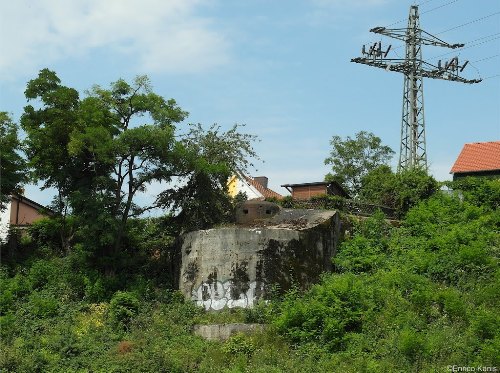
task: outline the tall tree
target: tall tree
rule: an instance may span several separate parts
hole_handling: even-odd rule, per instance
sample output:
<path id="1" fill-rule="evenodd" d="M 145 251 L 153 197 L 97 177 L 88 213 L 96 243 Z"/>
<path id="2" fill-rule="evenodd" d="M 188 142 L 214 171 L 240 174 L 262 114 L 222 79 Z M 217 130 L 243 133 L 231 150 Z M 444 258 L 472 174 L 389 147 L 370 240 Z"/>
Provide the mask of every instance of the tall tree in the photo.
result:
<path id="1" fill-rule="evenodd" d="M 25 91 L 25 95 L 30 104 L 25 107 L 21 120 L 21 125 L 27 136 L 25 140 L 25 150 L 33 180 L 43 182 L 43 188 L 56 188 L 57 194 L 52 207 L 58 212 L 57 219 L 61 219 L 60 230 L 61 244 L 63 249 L 68 250 L 71 244 L 70 239 L 73 235 L 66 219 L 71 210 L 71 198 L 79 194 L 88 195 L 82 190 L 88 190 L 99 176 L 105 175 L 107 170 L 97 166 L 97 160 L 94 153 L 88 151 L 83 155 L 75 156 L 70 150 L 70 145 L 75 135 L 85 130 L 87 126 L 96 126 L 96 121 L 100 120 L 99 125 L 106 125 L 103 116 L 94 115 L 95 120 L 90 122 L 82 119 L 81 115 L 82 111 L 79 95 L 75 89 L 64 86 L 55 72 L 48 69 L 44 69 L 39 72 L 37 78 L 30 80 Z M 92 201 L 88 200 L 90 206 Z"/>
<path id="2" fill-rule="evenodd" d="M 61 81 L 54 72 L 44 68 L 36 78 L 28 82 L 25 95 L 29 102 L 37 100 L 37 109 L 30 104 L 24 108 L 24 113 L 21 118 L 21 125 L 27 136 L 25 143 L 26 154 L 29 161 L 28 164 L 32 171 L 32 175 L 35 180 L 43 181 L 43 188 L 54 188 L 58 191 L 57 207 L 60 213 L 66 204 L 65 199 L 71 189 L 71 183 L 82 167 L 78 159 L 71 157 L 68 151 L 68 145 L 71 135 L 79 126 L 78 118 L 79 96 L 76 90 L 61 85 Z"/>
<path id="3" fill-rule="evenodd" d="M 184 173 L 186 153 L 184 146 L 175 137 L 175 123 L 181 122 L 188 115 L 176 103 L 173 99 L 167 100 L 152 92 L 149 80 L 146 76 L 138 76 L 131 85 L 122 79 L 112 83 L 110 89 L 104 89 L 98 86 L 93 87 L 90 95 L 81 105 L 90 107 L 84 115 L 88 116 L 95 112 L 103 112 L 107 114 L 108 133 L 104 139 L 100 136 L 96 136 L 93 130 L 83 131 L 76 136 L 72 144 L 72 152 L 80 155 L 91 149 L 102 162 L 109 165 L 110 171 L 97 191 L 99 196 L 106 201 L 105 206 L 113 218 L 118 219 L 114 246 L 116 250 L 120 247 L 127 221 L 131 217 L 137 216 L 149 209 L 157 207 L 156 203 L 146 206 L 137 205 L 135 198 L 138 193 L 145 191 L 148 185 L 154 181 L 167 182 Z M 140 124 L 141 117 L 149 120 L 150 124 Z"/>
<path id="4" fill-rule="evenodd" d="M 350 137 L 343 139 L 339 136 L 333 136 L 330 142 L 331 147 L 330 156 L 323 161 L 328 165 L 331 165 L 333 173 L 330 173 L 325 176 L 325 180 L 337 180 L 348 191 L 351 196 L 358 196 L 361 186 L 361 179 L 370 171 L 382 165 L 387 165 L 395 152 L 390 147 L 383 145 L 380 138 L 371 133 L 365 131 L 361 131 L 356 134 L 354 139 Z"/>
<path id="5" fill-rule="evenodd" d="M 58 190 L 60 211 L 69 206 L 83 228 L 87 228 L 87 235 L 99 228 L 101 234 L 94 234 L 102 241 L 101 245 L 112 249 L 115 254 L 121 243 L 127 221 L 130 217 L 139 215 L 151 206 L 140 206 L 135 203 L 135 196 L 154 181 L 168 181 L 182 169 L 184 147 L 174 136 L 174 123 L 182 121 L 187 114 L 178 107 L 174 100 L 166 100 L 152 92 L 147 77 L 138 77 L 132 85 L 120 79 L 107 90 L 95 85 L 87 98 L 81 100 L 76 90 L 63 86 L 54 71 L 43 69 L 37 78 L 29 82 L 26 91 L 26 97 L 30 100 L 39 100 L 39 108 L 28 105 L 22 118 L 22 124 L 27 134 L 26 147 L 35 178 L 44 182 L 44 187 L 54 187 Z M 150 124 L 139 123 L 141 117 L 145 118 Z"/>
<path id="6" fill-rule="evenodd" d="M 4 209 L 9 200 L 9 196 L 20 189 L 22 182 L 26 181 L 26 171 L 25 162 L 20 153 L 21 144 L 18 138 L 17 129 L 16 125 L 6 112 L 0 112 L 0 210 Z"/>
<path id="7" fill-rule="evenodd" d="M 228 212 L 226 189 L 227 177 L 234 172 L 243 171 L 249 164 L 246 156 L 256 156 L 251 146 L 254 136 L 238 133 L 238 125 L 223 133 L 216 125 L 206 131 L 199 125 L 193 125 L 183 136 L 175 126 L 188 116 L 173 99 L 167 100 L 153 92 L 147 77 L 139 76 L 131 83 L 121 80 L 112 83 L 109 90 L 95 85 L 84 99 L 80 99 L 76 90 L 63 86 L 54 71 L 43 69 L 37 78 L 28 83 L 26 98 L 38 101 L 37 109 L 30 105 L 25 108 L 21 123 L 27 134 L 26 147 L 35 178 L 44 182 L 44 187 L 55 187 L 59 193 L 60 212 L 68 207 L 76 220 L 80 239 L 89 238 L 85 246 L 111 262 L 119 252 L 125 237 L 128 220 L 156 207 L 169 207 L 181 213 L 178 219 L 191 224 L 199 221 L 201 228 L 211 224 Z M 152 203 L 140 206 L 137 196 L 153 182 L 162 182 L 172 187 Z"/>
<path id="8" fill-rule="evenodd" d="M 256 140 L 256 136 L 239 132 L 240 125 L 236 125 L 224 132 L 216 123 L 206 130 L 199 124 L 191 124 L 188 133 L 183 137 L 182 142 L 190 155 L 190 160 L 186 174 L 181 178 L 180 187 L 175 187 L 160 194 L 159 201 L 165 206 L 179 212 L 176 218 L 180 230 L 192 230 L 209 228 L 216 224 L 229 220 L 232 209 L 232 201 L 228 193 L 227 186 L 228 179 L 233 173 L 243 176 L 249 167 L 253 166 L 249 159 L 259 159 L 252 144 Z"/>

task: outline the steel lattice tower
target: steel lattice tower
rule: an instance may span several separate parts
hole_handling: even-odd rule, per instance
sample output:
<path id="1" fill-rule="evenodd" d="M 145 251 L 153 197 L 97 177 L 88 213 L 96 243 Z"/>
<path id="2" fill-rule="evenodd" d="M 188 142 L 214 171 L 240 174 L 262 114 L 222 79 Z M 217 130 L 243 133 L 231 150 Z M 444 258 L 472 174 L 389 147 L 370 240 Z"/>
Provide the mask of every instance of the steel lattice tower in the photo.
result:
<path id="1" fill-rule="evenodd" d="M 363 45 L 362 52 L 363 57 L 354 58 L 351 61 L 402 73 L 404 74 L 404 81 L 400 153 L 398 167 L 398 171 L 414 168 L 421 168 L 427 170 L 427 161 L 425 131 L 423 84 L 423 77 L 456 81 L 467 83 L 479 83 L 480 79 L 467 80 L 457 75 L 463 71 L 468 62 L 467 60 L 461 67 L 456 57 L 442 65 L 440 60 L 437 67 L 422 60 L 422 45 L 430 45 L 451 48 L 461 48 L 465 44 L 449 44 L 430 34 L 420 28 L 418 5 L 412 5 L 410 9 L 407 28 L 389 29 L 382 27 L 376 27 L 369 31 L 400 40 L 405 42 L 406 51 L 404 59 L 397 59 L 387 58 L 391 45 L 383 52 L 381 42 L 375 43 L 367 49 Z"/>

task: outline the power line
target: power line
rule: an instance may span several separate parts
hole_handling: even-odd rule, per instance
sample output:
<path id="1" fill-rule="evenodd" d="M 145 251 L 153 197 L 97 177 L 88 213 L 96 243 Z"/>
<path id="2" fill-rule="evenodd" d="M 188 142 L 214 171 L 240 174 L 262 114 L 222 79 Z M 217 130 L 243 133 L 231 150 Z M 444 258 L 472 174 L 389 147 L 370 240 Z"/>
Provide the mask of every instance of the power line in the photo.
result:
<path id="1" fill-rule="evenodd" d="M 459 25 L 437 33 L 437 35 L 445 33 L 462 27 L 478 22 L 493 16 L 499 14 L 500 14 L 500 11 L 493 13 L 474 20 L 463 24 Z"/>
<path id="2" fill-rule="evenodd" d="M 422 1 L 415 5 L 420 6 L 426 4 L 432 1 L 435 1 L 433 0 L 425 0 L 427 1 Z"/>
<path id="3" fill-rule="evenodd" d="M 500 36 L 497 36 L 497 37 L 487 40 L 483 42 L 470 45 L 459 48 L 458 48 L 454 51 L 445 53 L 437 56 L 431 57 L 432 58 L 437 58 L 451 54 L 456 53 L 456 51 L 460 51 L 471 48 L 475 47 L 491 42 L 500 38 Z M 487 38 L 487 37 L 481 37 L 483 38 L 476 39 L 472 41 L 468 42 L 470 43 Z M 500 33 L 499 33 L 488 36 L 488 37 L 500 34 Z"/>
<path id="4" fill-rule="evenodd" d="M 447 3 L 431 9 L 421 13 L 422 14 L 428 13 L 436 10 L 441 8 L 452 4 L 460 0 L 453 0 Z M 391 26 L 393 26 L 402 22 L 406 21 L 408 19 L 402 19 L 398 21 L 397 21 L 386 26 L 387 28 Z M 427 0 L 416 4 L 416 6 L 420 6 L 428 3 L 435 0 Z"/>
<path id="5" fill-rule="evenodd" d="M 498 54 L 496 55 L 491 56 L 484 58 L 480 59 L 480 60 L 473 61 L 470 63 L 476 63 L 492 59 L 500 56 L 500 54 Z"/>
<path id="6" fill-rule="evenodd" d="M 493 78 L 500 77 L 500 74 L 495 74 L 497 75 L 493 75 L 482 79 L 483 80 L 491 79 Z"/>
<path id="7" fill-rule="evenodd" d="M 452 4 L 460 0 L 453 0 L 447 3 L 431 9 L 421 13 L 422 15 L 436 10 Z"/>

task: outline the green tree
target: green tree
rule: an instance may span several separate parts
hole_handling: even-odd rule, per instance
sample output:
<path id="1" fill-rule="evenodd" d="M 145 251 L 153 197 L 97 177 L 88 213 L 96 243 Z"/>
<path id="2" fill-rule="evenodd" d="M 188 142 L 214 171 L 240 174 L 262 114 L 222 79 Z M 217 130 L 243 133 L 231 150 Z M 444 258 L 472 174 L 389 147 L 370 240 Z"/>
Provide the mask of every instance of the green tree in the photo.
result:
<path id="1" fill-rule="evenodd" d="M 239 126 L 235 125 L 227 131 L 223 131 L 216 123 L 206 130 L 199 124 L 191 124 L 189 132 L 181 139 L 191 158 L 188 171 L 185 176 L 181 178 L 182 187 L 170 189 L 160 194 L 159 199 L 163 205 L 179 212 L 176 218 L 181 230 L 207 229 L 216 224 L 230 220 L 233 205 L 227 189 L 228 178 L 233 174 L 244 175 L 246 170 L 253 165 L 250 161 L 251 158 L 258 158 L 252 144 L 256 139 L 256 136 L 239 132 Z"/>
<path id="2" fill-rule="evenodd" d="M 36 108 L 32 105 L 27 105 L 21 118 L 21 125 L 27 136 L 24 143 L 29 166 L 31 170 L 32 180 L 43 182 L 43 188 L 56 188 L 57 194 L 52 207 L 59 213 L 55 219 L 60 220 L 59 231 L 62 249 L 68 250 L 75 233 L 73 228 L 66 217 L 75 207 L 76 196 L 89 196 L 88 191 L 95 187 L 96 182 L 105 176 L 109 171 L 109 165 L 98 161 L 96 152 L 89 149 L 83 154 L 75 155 L 70 145 L 80 133 L 89 132 L 90 126 L 96 138 L 105 138 L 109 127 L 106 120 L 106 113 L 102 111 L 98 116 L 95 110 L 91 121 L 81 114 L 87 112 L 86 107 L 82 105 L 78 92 L 74 89 L 62 85 L 60 80 L 56 73 L 47 69 L 39 71 L 38 77 L 29 81 L 25 91 L 25 95 L 29 102 L 35 101 Z M 88 207 L 94 206 L 96 211 L 100 211 L 90 198 L 84 198 Z"/>
<path id="3" fill-rule="evenodd" d="M 128 219 L 140 215 L 149 209 L 158 207 L 157 203 L 142 206 L 138 205 L 135 198 L 138 193 L 145 191 L 152 182 L 170 182 L 174 176 L 182 176 L 185 172 L 186 162 L 189 157 L 185 148 L 175 137 L 175 123 L 181 122 L 188 115 L 176 103 L 174 99 L 166 100 L 152 91 L 149 79 L 145 76 L 138 76 L 132 85 L 123 80 L 112 83 L 110 89 L 104 89 L 98 86 L 93 87 L 89 97 L 83 101 L 82 106 L 87 109 L 81 116 L 87 122 L 93 119 L 94 114 L 105 115 L 105 127 L 97 127 L 87 126 L 84 130 L 74 136 L 70 145 L 73 154 L 81 157 L 90 152 L 94 153 L 99 161 L 106 166 L 107 172 L 98 184 L 96 190 L 91 191 L 95 200 L 102 204 L 116 225 L 114 240 L 115 252 L 120 247 Z M 146 117 L 151 123 L 138 125 L 141 117 Z"/>
<path id="4" fill-rule="evenodd" d="M 55 73 L 47 69 L 42 69 L 37 78 L 29 81 L 24 94 L 29 102 L 37 99 L 39 108 L 35 109 L 32 105 L 27 105 L 21 118 L 21 125 L 27 136 L 25 143 L 26 154 L 29 161 L 28 165 L 32 171 L 32 175 L 35 180 L 43 181 L 43 188 L 55 188 L 58 193 L 57 207 L 60 213 L 64 209 L 69 192 L 72 188 L 72 183 L 82 171 L 88 169 L 87 165 L 81 164 L 81 160 L 70 156 L 68 149 L 71 134 L 81 125 L 78 120 L 79 96 L 76 90 L 63 86 Z"/>
<path id="5" fill-rule="evenodd" d="M 389 166 L 383 165 L 372 170 L 362 178 L 360 192 L 359 194 L 360 198 L 371 203 L 390 207 L 396 210 L 399 216 L 403 216 L 408 210 L 419 202 L 428 198 L 435 193 L 438 188 L 438 182 L 423 170 L 415 169 L 409 170 L 405 170 L 397 174 L 393 173 Z"/>
<path id="6" fill-rule="evenodd" d="M 353 197 L 359 194 L 361 186 L 361 179 L 370 171 L 382 165 L 387 165 L 394 153 L 390 147 L 383 145 L 380 138 L 371 133 L 365 131 L 361 131 L 356 134 L 354 139 L 350 137 L 343 139 L 339 136 L 333 136 L 330 142 L 331 147 L 330 156 L 324 160 L 324 164 L 331 165 L 333 173 L 326 174 L 325 180 L 337 180 L 348 192 Z"/>
<path id="7" fill-rule="evenodd" d="M 45 187 L 55 187 L 58 192 L 58 205 L 60 213 L 69 209 L 77 217 L 81 236 L 91 237 L 90 244 L 100 240 L 97 246 L 106 250 L 102 254 L 116 254 L 124 236 L 127 220 L 155 206 L 138 206 L 134 197 L 154 181 L 169 181 L 184 168 L 185 150 L 183 145 L 175 139 L 175 123 L 182 121 L 188 115 L 178 107 L 174 100 L 166 100 L 152 92 L 147 77 L 138 77 L 132 85 L 120 79 L 107 90 L 96 85 L 82 101 L 76 90 L 61 85 L 60 80 L 54 72 L 44 68 L 36 79 L 30 81 L 26 90 L 27 100 L 39 100 L 38 110 L 30 105 L 26 107 L 21 123 L 27 134 L 26 147 L 35 179 L 43 181 Z M 151 124 L 139 124 L 140 117 L 147 117 Z"/>
<path id="8" fill-rule="evenodd" d="M 21 145 L 17 133 L 17 127 L 6 112 L 0 112 L 0 211 L 4 208 L 9 199 L 9 196 L 20 188 L 22 182 L 26 180 L 25 166 L 25 162 L 19 152 Z"/>
<path id="9" fill-rule="evenodd" d="M 255 136 L 238 133 L 238 125 L 223 133 L 216 124 L 206 131 L 199 125 L 192 125 L 185 135 L 180 134 L 175 125 L 187 118 L 187 113 L 180 108 L 173 99 L 167 100 L 153 92 L 147 76 L 139 76 L 131 83 L 121 80 L 112 83 L 109 90 L 95 85 L 84 99 L 80 99 L 77 91 L 62 85 L 54 72 L 44 69 L 37 78 L 29 82 L 25 96 L 30 100 L 39 100 L 38 110 L 28 105 L 21 120 L 27 135 L 26 148 L 36 179 L 44 181 L 44 187 L 55 187 L 58 191 L 59 212 L 71 212 L 78 233 L 70 235 L 86 242 L 84 246 L 112 266 L 126 238 L 128 220 L 154 208 L 169 207 L 179 214 L 178 219 L 190 229 L 210 226 L 225 219 L 231 208 L 226 185 L 230 173 L 242 172 L 251 165 L 247 158 L 256 156 L 251 144 Z M 171 187 L 153 202 L 146 205 L 139 204 L 137 196 L 155 181 Z M 63 225 L 61 232 L 69 231 Z M 66 246 L 71 245 L 66 237 Z"/>

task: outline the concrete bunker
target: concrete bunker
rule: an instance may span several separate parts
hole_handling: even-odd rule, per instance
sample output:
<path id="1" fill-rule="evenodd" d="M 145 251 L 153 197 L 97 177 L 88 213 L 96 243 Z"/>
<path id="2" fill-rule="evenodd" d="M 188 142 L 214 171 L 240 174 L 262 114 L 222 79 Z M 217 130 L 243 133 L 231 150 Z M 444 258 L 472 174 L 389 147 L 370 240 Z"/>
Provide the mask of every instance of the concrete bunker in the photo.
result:
<path id="1" fill-rule="evenodd" d="M 285 291 L 294 286 L 306 288 L 318 281 L 321 273 L 331 269 L 331 258 L 335 253 L 340 230 L 340 220 L 337 212 L 325 210 L 312 210 L 282 209 L 273 203 L 258 201 L 250 201 L 238 206 L 236 213 L 237 225 L 188 233 L 181 238 L 181 265 L 179 277 L 179 288 L 187 299 L 191 299 L 208 310 L 219 310 L 225 307 L 251 307 L 260 299 L 267 299 L 273 290 Z"/>

